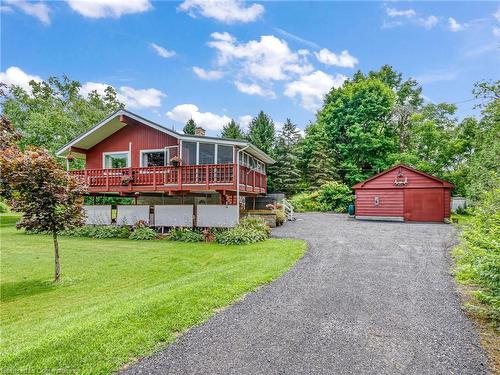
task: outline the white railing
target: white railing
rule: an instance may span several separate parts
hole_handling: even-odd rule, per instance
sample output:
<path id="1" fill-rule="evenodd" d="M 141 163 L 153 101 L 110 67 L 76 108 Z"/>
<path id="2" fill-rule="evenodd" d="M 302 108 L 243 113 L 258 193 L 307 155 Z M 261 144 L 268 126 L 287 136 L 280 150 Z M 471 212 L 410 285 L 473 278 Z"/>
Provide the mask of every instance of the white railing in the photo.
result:
<path id="1" fill-rule="evenodd" d="M 282 200 L 282 204 L 286 214 L 287 214 L 288 220 L 295 220 L 294 215 L 294 210 L 293 206 L 288 200 L 284 199 Z"/>

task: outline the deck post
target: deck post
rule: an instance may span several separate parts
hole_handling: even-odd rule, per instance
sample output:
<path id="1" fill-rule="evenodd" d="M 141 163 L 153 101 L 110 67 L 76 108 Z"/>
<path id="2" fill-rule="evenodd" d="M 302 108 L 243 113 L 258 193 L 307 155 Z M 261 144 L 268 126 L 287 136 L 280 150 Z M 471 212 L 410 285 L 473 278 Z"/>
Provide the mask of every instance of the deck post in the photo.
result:
<path id="1" fill-rule="evenodd" d="M 157 167 L 153 166 L 153 187 L 155 191 L 157 190 L 156 183 L 156 168 Z"/>
<path id="2" fill-rule="evenodd" d="M 207 165 L 205 166 L 206 180 L 206 187 L 208 191 L 209 188 L 209 165 Z"/>
<path id="3" fill-rule="evenodd" d="M 176 168 L 177 172 L 178 184 L 178 190 L 182 190 L 182 169 L 185 168 L 181 165 Z"/>

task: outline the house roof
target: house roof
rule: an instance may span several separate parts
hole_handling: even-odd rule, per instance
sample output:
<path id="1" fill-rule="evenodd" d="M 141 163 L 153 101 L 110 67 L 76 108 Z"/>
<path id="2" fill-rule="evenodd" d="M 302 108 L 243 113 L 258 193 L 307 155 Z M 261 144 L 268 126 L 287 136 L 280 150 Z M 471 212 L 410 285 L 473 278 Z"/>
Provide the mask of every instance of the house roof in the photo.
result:
<path id="1" fill-rule="evenodd" d="M 419 174 L 428 178 L 434 180 L 443 184 L 443 187 L 452 188 L 455 186 L 446 181 L 439 178 L 418 170 L 407 165 L 403 164 L 398 164 L 394 166 L 369 178 L 352 186 L 352 189 L 359 189 L 363 187 L 367 182 L 371 181 L 396 169 L 401 167 Z"/>
<path id="2" fill-rule="evenodd" d="M 125 109 L 121 109 L 116 111 L 106 118 L 84 133 L 80 135 L 68 143 L 56 152 L 56 156 L 64 156 L 70 151 L 71 147 L 87 150 L 116 132 L 127 125 L 120 121 L 120 116 L 127 116 L 145 125 L 184 141 L 198 141 L 211 142 L 221 144 L 235 145 L 241 148 L 246 148 L 246 151 L 256 157 L 268 164 L 276 162 L 271 157 L 251 143 L 244 140 L 239 140 L 219 137 L 201 136 L 182 134 L 146 119 Z"/>

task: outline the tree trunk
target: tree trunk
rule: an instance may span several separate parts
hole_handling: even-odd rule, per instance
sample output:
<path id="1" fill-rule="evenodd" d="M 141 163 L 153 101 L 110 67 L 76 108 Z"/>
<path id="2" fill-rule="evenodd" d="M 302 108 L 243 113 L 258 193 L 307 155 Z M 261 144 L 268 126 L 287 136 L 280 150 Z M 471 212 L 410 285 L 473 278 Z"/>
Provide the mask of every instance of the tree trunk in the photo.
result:
<path id="1" fill-rule="evenodd" d="M 57 233 L 56 231 L 53 231 L 53 238 L 54 246 L 55 254 L 54 252 L 55 260 L 55 266 L 54 281 L 57 282 L 60 280 L 61 271 L 59 253 L 59 249 Z"/>

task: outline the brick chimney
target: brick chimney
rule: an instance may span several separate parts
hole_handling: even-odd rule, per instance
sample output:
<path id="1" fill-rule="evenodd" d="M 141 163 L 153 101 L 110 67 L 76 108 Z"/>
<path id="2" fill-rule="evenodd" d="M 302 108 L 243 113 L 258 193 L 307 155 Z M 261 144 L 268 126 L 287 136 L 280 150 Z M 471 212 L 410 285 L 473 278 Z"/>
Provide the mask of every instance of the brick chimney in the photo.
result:
<path id="1" fill-rule="evenodd" d="M 204 128 L 200 127 L 196 127 L 195 130 L 195 135 L 198 136 L 205 136 L 205 132 L 206 133 Z"/>

